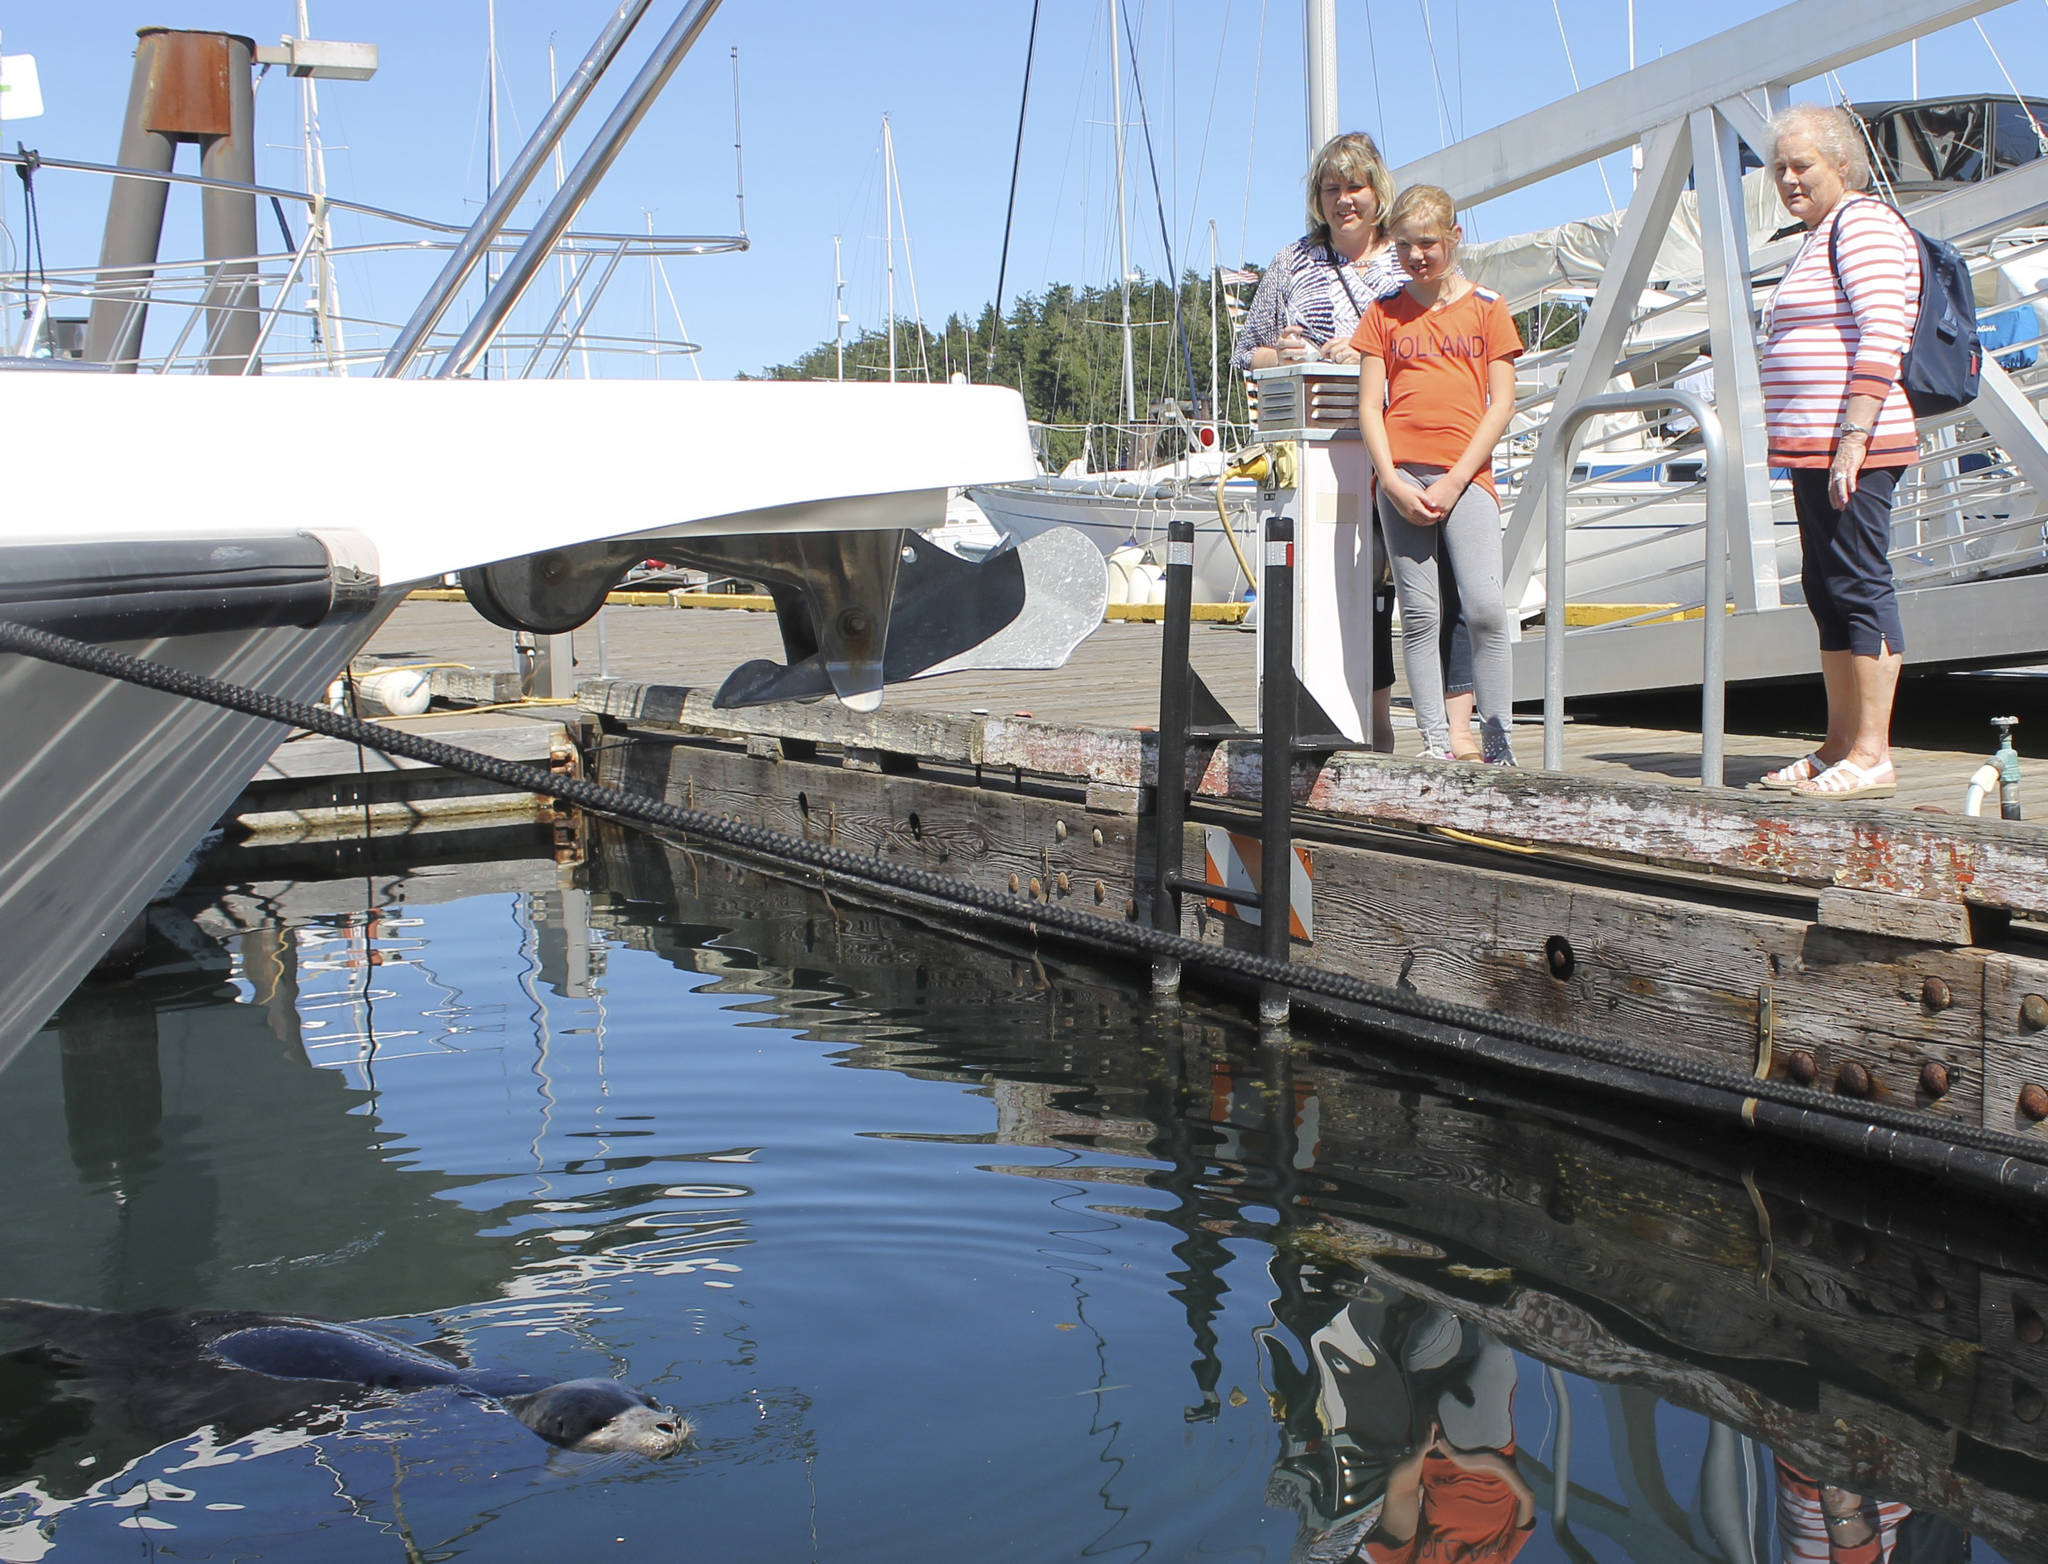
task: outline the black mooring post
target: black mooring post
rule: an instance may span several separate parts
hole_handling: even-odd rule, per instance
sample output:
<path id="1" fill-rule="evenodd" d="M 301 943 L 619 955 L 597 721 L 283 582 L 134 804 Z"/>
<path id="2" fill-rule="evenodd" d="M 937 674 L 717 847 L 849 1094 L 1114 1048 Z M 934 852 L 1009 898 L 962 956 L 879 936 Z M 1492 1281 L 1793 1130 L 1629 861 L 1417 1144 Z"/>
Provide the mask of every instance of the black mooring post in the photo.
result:
<path id="1" fill-rule="evenodd" d="M 1260 878 L 1261 954 L 1276 960 L 1290 960 L 1291 843 L 1291 780 L 1296 732 L 1294 653 L 1294 525 L 1291 517 L 1273 516 L 1268 523 L 1260 605 L 1262 637 L 1261 686 L 1261 869 Z M 1289 1005 L 1286 988 L 1269 984 L 1260 997 L 1260 1021 L 1275 1024 L 1286 1021 Z"/>
<path id="2" fill-rule="evenodd" d="M 1185 775 L 1188 728 L 1191 708 L 1191 672 L 1189 656 L 1193 598 L 1193 522 L 1177 518 L 1169 523 L 1165 580 L 1154 818 L 1154 889 L 1150 919 L 1154 928 L 1178 934 L 1181 926 L 1180 897 L 1172 882 L 1180 876 L 1186 809 Z M 1180 964 L 1162 957 L 1153 963 L 1153 985 L 1156 991 L 1169 992 L 1179 989 Z"/>

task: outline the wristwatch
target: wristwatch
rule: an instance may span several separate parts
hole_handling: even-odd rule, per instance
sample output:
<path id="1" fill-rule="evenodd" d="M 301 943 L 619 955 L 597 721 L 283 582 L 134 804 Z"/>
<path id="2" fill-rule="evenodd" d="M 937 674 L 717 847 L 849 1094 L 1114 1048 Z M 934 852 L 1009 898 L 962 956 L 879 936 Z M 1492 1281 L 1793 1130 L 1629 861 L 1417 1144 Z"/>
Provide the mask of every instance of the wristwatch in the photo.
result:
<path id="1" fill-rule="evenodd" d="M 1839 438 L 1845 438 L 1853 436 L 1868 438 L 1872 431 L 1869 426 L 1859 426 L 1845 419 L 1840 425 L 1837 432 Z"/>

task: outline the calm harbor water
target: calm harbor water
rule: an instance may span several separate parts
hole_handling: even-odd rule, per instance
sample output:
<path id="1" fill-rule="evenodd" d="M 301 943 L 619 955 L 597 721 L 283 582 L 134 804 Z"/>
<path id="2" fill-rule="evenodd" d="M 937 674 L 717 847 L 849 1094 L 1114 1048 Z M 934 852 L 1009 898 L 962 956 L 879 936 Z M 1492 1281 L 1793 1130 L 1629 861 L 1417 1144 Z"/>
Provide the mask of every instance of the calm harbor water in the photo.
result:
<path id="1" fill-rule="evenodd" d="M 1338 1036 L 1263 1039 L 1229 1008 L 1161 1007 L 1121 976 L 996 942 L 961 940 L 710 857 L 604 829 L 573 871 L 541 857 L 340 878 L 272 878 L 190 892 L 133 977 L 90 984 L 0 1079 L 0 1131 L 11 1157 L 0 1294 L 113 1310 L 247 1308 L 357 1322 L 500 1369 L 627 1378 L 689 1416 L 695 1444 L 667 1462 L 556 1451 L 494 1408 L 445 1390 L 210 1407 L 203 1427 L 146 1356 L 95 1374 L 62 1373 L 27 1340 L 0 1339 L 0 1560 L 72 1559 L 1341 1560 L 2048 1559 L 2048 1248 L 2041 1223 L 1628 1109 L 1436 1074 L 1426 1060 L 1363 1056 Z"/>

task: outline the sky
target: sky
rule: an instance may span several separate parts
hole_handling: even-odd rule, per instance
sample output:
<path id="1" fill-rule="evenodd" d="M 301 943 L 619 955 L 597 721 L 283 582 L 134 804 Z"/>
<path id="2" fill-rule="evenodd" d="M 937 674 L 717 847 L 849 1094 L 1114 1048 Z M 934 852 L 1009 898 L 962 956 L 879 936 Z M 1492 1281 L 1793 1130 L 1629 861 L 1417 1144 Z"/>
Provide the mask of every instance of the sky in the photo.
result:
<path id="1" fill-rule="evenodd" d="M 788 360 L 834 334 L 836 235 L 850 334 L 885 321 L 893 227 L 897 311 L 935 326 L 951 311 L 973 315 L 996 291 L 1015 157 L 1019 179 L 1004 297 L 1061 282 L 1108 284 L 1118 268 L 1107 0 L 1042 0 L 1020 157 L 1019 110 L 1033 6 L 1026 0 L 880 0 L 860 7 L 820 0 L 726 0 L 578 221 L 585 230 L 737 233 L 741 178 L 748 251 L 621 270 L 607 305 L 618 328 L 694 340 L 700 352 L 625 371 L 724 377 Z M 1262 262 L 1301 230 L 1305 143 L 1300 0 L 1121 0 L 1128 63 L 1121 78 L 1131 266 L 1152 276 L 1190 265 L 1227 264 Z M 1338 0 L 1340 121 L 1374 133 L 1394 166 L 1555 99 L 1628 68 L 1629 0 Z M 373 81 L 320 84 L 320 119 L 332 195 L 457 224 L 472 219 L 486 189 L 487 0 L 308 0 L 313 37 L 377 43 L 382 67 Z M 35 56 L 47 113 L 0 125 L 0 138 L 57 157 L 114 162 L 138 25 L 220 29 L 269 42 L 295 30 L 294 0 L 0 0 L 0 52 Z M 547 105 L 550 42 L 565 76 L 611 17 L 613 0 L 496 0 L 502 155 L 507 164 Z M 1921 42 L 1917 75 L 1922 94 L 2009 91 L 1998 58 L 2028 92 L 2048 91 L 2048 0 L 2020 0 Z M 1627 159 L 1574 172 L 1465 215 L 1468 236 L 1489 239 L 1602 210 L 1628 195 Z M 44 169 L 35 183 L 46 265 L 88 265 L 96 259 L 108 188 L 105 179 Z M 1647 61 L 1775 8 L 1761 0 L 1635 7 L 1635 57 Z M 258 181 L 304 189 L 298 87 L 274 72 L 258 88 Z M 349 313 L 401 321 L 433 271 L 429 257 L 345 269 L 341 293 Z M 1903 47 L 1809 86 L 1803 97 L 1908 97 L 1915 65 Z M 660 0 L 570 133 L 571 161 L 680 5 Z M 14 177 L 0 182 L 0 270 L 23 265 L 24 193 Z M 175 191 L 165 253 L 196 254 L 196 196 Z M 883 115 L 893 137 L 901 216 L 884 215 Z M 390 226 L 344 217 L 336 226 L 342 242 L 393 237 Z M 735 165 L 735 49 L 743 173 Z M 530 221 L 548 190 L 541 187 L 520 211 Z M 196 172 L 196 148 L 183 148 L 178 168 Z M 267 210 L 264 243 L 283 247 Z"/>

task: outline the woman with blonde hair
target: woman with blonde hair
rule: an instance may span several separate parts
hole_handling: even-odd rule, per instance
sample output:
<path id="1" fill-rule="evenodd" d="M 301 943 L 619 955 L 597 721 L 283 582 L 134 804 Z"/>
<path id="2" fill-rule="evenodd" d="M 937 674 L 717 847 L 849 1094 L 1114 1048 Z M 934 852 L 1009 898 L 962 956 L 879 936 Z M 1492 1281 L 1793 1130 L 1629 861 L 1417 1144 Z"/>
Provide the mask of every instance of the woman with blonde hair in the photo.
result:
<path id="1" fill-rule="evenodd" d="M 1333 362 L 1357 362 L 1348 340 L 1372 301 L 1398 290 L 1406 281 L 1384 233 L 1384 215 L 1394 200 L 1394 183 L 1371 135 L 1355 131 L 1330 139 L 1313 158 L 1307 181 L 1308 233 L 1280 250 L 1263 276 L 1232 354 L 1231 366 L 1236 372 L 1326 357 Z"/>
<path id="2" fill-rule="evenodd" d="M 1330 139 L 1313 158 L 1307 180 L 1308 233 L 1279 251 L 1262 278 L 1231 356 L 1236 372 L 1320 359 L 1347 365 L 1359 360 L 1350 338 L 1375 301 L 1401 291 L 1407 279 L 1386 236 L 1385 215 L 1395 201 L 1394 183 L 1371 135 L 1353 131 Z M 1472 685 L 1470 649 L 1454 595 L 1447 598 L 1442 650 L 1454 748 L 1478 758 L 1469 730 Z M 1391 634 L 1393 595 L 1390 583 L 1375 587 L 1373 611 L 1375 689 L 1373 731 L 1378 749 L 1392 750 L 1390 711 L 1394 675 Z"/>

